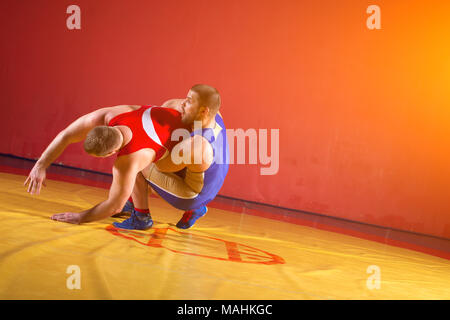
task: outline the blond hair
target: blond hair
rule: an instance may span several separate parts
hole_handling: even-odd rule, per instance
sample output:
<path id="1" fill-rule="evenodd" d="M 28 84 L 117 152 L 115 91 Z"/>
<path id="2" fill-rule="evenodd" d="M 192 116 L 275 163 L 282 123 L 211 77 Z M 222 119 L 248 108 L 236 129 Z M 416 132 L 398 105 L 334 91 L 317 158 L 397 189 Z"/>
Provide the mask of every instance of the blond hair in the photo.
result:
<path id="1" fill-rule="evenodd" d="M 98 126 L 91 129 L 88 133 L 84 142 L 84 150 L 89 154 L 97 156 L 104 156 L 116 150 L 120 147 L 121 139 L 120 133 L 112 127 L 104 126 Z"/>

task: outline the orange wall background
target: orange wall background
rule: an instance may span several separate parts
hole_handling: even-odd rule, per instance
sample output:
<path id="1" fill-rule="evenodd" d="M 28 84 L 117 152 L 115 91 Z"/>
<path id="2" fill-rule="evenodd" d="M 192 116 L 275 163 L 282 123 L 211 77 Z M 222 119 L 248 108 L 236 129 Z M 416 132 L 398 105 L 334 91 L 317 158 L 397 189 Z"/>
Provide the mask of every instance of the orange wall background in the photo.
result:
<path id="1" fill-rule="evenodd" d="M 222 96 L 222 111 L 228 128 L 280 129 L 279 173 L 272 176 L 260 176 L 261 165 L 233 165 L 220 194 L 227 196 L 416 232 L 450 238 L 450 11 L 450 1 L 385 1 L 215 0 L 170 0 L 160 1 L 138 0 L 75 0 L 71 1 L 37 0 L 1 0 L 0 5 L 2 47 L 0 79 L 2 91 L 0 152 L 36 159 L 55 135 L 78 116 L 100 107 L 122 104 L 160 104 L 168 98 L 183 97 L 194 83 L 206 83 L 218 88 Z M 70 147 L 57 161 L 67 165 L 111 173 L 112 159 L 102 160 L 91 158 L 83 153 L 80 144 Z M 68 30 L 66 7 L 76 3 L 81 9 L 81 30 Z M 367 7 L 374 4 L 381 8 L 381 30 L 370 30 L 366 27 Z"/>

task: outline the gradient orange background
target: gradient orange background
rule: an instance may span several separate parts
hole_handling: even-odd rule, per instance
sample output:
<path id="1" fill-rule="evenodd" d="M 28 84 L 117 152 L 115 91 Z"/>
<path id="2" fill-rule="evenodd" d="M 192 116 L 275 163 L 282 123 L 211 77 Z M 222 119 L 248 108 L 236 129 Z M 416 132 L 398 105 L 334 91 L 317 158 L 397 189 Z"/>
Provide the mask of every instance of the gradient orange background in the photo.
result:
<path id="1" fill-rule="evenodd" d="M 3 0 L 0 4 L 2 46 L 0 78 L 2 93 L 0 152 L 37 159 L 54 136 L 76 117 L 96 108 L 121 104 L 159 104 L 169 98 L 184 97 L 192 84 L 207 83 L 218 88 L 222 96 L 224 117 L 228 128 L 280 129 L 280 169 L 276 176 L 261 176 L 259 165 L 233 165 L 220 194 L 228 196 L 443 237 L 450 237 L 450 36 L 450 3 L 446 1 L 279 1 L 133 0 L 17 1 Z M 80 145 L 70 147 L 58 161 L 67 165 L 111 173 L 112 159 L 102 160 L 92 158 L 83 153 Z M 367 7 L 373 3 L 381 8 L 381 30 L 367 30 Z M 81 30 L 68 30 L 66 8 L 74 3 L 81 8 Z"/>

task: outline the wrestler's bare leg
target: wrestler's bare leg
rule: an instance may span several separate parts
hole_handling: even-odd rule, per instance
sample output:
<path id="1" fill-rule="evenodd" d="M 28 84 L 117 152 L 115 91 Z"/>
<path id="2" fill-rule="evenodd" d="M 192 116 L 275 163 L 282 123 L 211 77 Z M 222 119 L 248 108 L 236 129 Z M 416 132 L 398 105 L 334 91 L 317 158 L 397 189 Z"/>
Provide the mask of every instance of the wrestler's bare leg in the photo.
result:
<path id="1" fill-rule="evenodd" d="M 131 214 L 129 218 L 120 223 L 118 222 L 114 222 L 113 225 L 118 228 L 127 229 L 132 229 L 145 230 L 149 228 L 153 225 L 153 221 L 150 214 L 148 202 L 148 184 L 140 171 L 136 177 L 135 184 L 131 196 L 133 202 L 131 204 L 129 200 L 122 211 L 129 211 Z"/>
<path id="2" fill-rule="evenodd" d="M 141 171 L 137 176 L 131 197 L 133 201 L 132 203 L 128 201 L 124 208 L 123 208 L 122 212 L 115 215 L 112 217 L 122 217 L 130 214 L 134 208 L 145 209 L 149 209 L 149 202 L 148 198 L 149 192 L 158 197 L 160 197 L 149 185 L 145 179 Z"/>
<path id="3" fill-rule="evenodd" d="M 145 179 L 142 173 L 138 173 L 136 177 L 135 185 L 133 189 L 132 195 L 133 203 L 135 208 L 143 209 L 147 209 L 149 208 L 148 199 L 148 184 Z"/>

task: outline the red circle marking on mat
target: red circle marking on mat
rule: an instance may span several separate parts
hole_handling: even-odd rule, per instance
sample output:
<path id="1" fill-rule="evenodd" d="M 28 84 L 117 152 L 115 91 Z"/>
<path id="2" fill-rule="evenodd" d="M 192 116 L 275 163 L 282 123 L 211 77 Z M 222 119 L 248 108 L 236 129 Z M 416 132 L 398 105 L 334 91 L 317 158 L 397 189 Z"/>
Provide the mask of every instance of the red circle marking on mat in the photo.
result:
<path id="1" fill-rule="evenodd" d="M 171 251 L 175 253 L 190 255 L 213 259 L 227 261 L 245 263 L 264 264 L 268 265 L 275 264 L 284 264 L 285 262 L 283 258 L 269 252 L 239 243 L 212 237 L 193 234 L 192 233 L 182 232 L 172 228 L 152 228 L 153 233 L 141 232 L 130 230 L 118 229 L 111 225 L 108 225 L 105 229 L 112 234 L 126 239 L 135 241 L 143 245 L 151 247 L 163 248 Z M 192 238 L 204 238 L 221 242 L 224 244 L 224 251 L 227 255 L 227 258 L 198 254 L 190 252 L 185 252 L 166 247 L 163 243 L 167 233 L 170 230 L 183 235 L 188 235 Z M 144 241 L 146 237 L 149 241 Z"/>

